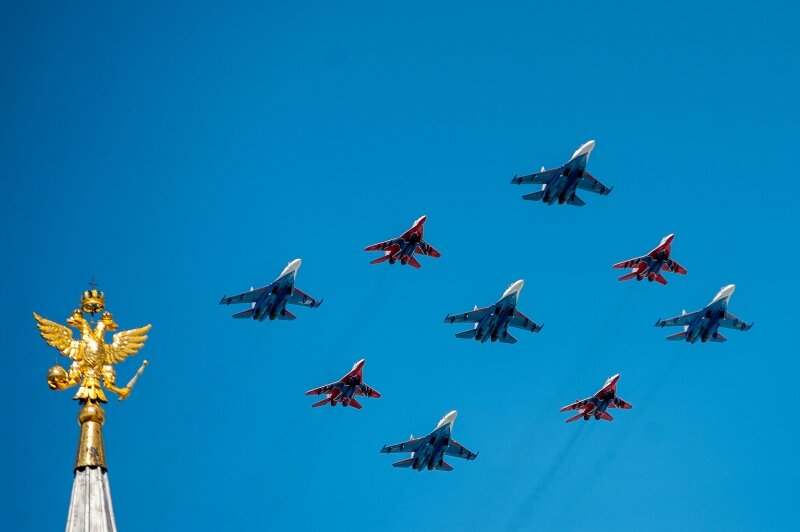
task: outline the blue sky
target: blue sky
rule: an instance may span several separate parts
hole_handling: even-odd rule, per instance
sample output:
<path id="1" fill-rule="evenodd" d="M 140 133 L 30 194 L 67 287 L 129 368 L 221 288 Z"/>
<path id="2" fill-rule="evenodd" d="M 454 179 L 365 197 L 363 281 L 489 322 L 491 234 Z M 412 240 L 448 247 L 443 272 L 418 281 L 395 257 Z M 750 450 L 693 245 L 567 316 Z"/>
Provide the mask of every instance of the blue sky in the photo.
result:
<path id="1" fill-rule="evenodd" d="M 354 2 L 289 4 L 139 3 L 127 5 L 0 4 L 0 234 L 2 266 L 6 431 L 0 442 L 6 479 L 0 510 L 10 530 L 54 530 L 65 522 L 78 429 L 71 394 L 48 391 L 44 374 L 58 355 L 38 338 L 30 311 L 64 322 L 93 275 L 107 295 L 107 305 L 123 328 L 154 324 L 144 352 L 150 365 L 127 402 L 108 404 L 105 434 L 116 519 L 123 530 L 304 529 L 349 526 L 370 530 L 708 530 L 797 529 L 796 377 L 797 149 L 797 8 L 787 3 L 513 3 Z M 606 198 L 584 192 L 585 208 L 549 207 L 519 199 L 534 188 L 509 186 L 512 175 L 558 165 L 588 138 L 598 140 L 588 170 L 615 190 Z M 512 346 L 459 341 L 443 316 L 490 303 L 519 278 L 526 279 L 519 308 L 546 327 Z M 303 257 L 297 286 L 326 302 L 317 310 L 298 309 L 296 322 L 234 322 L 219 297 L 269 282 L 296 257 Z M 481 456 L 447 474 L 393 469 L 380 447 L 429 430 L 451 409 L 459 410 L 454 437 Z M 703 306 L 728 282 L 738 285 L 729 310 L 757 325 L 747 333 L 731 331 L 725 344 L 666 343 L 654 320 Z M 426 239 L 443 253 L 440 260 L 423 259 L 422 269 L 369 265 L 364 246 L 396 235 L 427 213 Z M 668 232 L 677 234 L 672 252 L 690 273 L 661 285 L 618 283 L 610 264 L 651 250 Z M 365 380 L 384 395 L 362 409 L 312 409 L 304 391 L 336 379 L 365 356 Z M 635 406 L 611 423 L 565 423 L 559 407 L 593 392 L 619 371 L 619 394 Z M 117 368 L 123 383 L 137 370 L 138 358 Z"/>

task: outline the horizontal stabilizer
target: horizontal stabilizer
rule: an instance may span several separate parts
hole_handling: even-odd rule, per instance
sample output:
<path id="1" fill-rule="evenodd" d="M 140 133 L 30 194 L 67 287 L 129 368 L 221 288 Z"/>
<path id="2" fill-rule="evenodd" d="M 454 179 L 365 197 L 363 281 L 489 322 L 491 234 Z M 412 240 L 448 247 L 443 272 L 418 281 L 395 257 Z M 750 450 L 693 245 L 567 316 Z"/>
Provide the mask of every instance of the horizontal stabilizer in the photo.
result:
<path id="1" fill-rule="evenodd" d="M 585 205 L 585 202 L 576 195 L 573 195 L 566 203 L 573 206 L 580 206 L 578 207 Z"/>
<path id="2" fill-rule="evenodd" d="M 421 267 L 420 263 L 412 256 L 410 256 L 407 263 L 411 266 L 417 269 Z"/>
<path id="3" fill-rule="evenodd" d="M 634 272 L 624 275 L 618 278 L 618 281 L 626 281 L 634 278 L 637 276 L 637 272 L 635 270 Z"/>
<path id="4" fill-rule="evenodd" d="M 581 412 L 576 415 L 566 420 L 566 423 L 569 423 L 577 420 L 583 417 L 584 413 L 582 412 Z"/>
<path id="5" fill-rule="evenodd" d="M 682 341 L 686 339 L 687 334 L 684 330 L 684 332 L 677 333 L 669 336 L 666 339 L 669 341 Z"/>
<path id="6" fill-rule="evenodd" d="M 436 469 L 438 470 L 447 471 L 452 471 L 454 468 L 445 462 L 443 460 L 441 463 L 437 465 Z"/>
<path id="7" fill-rule="evenodd" d="M 386 254 L 378 258 L 371 261 L 370 260 L 370 264 L 376 264 L 381 263 L 387 260 L 391 257 L 391 253 L 386 253 Z"/>
<path id="8" fill-rule="evenodd" d="M 717 342 L 721 343 L 727 341 L 727 338 L 725 337 L 721 334 L 717 332 L 711 337 L 711 341 L 713 342 Z"/>
<path id="9" fill-rule="evenodd" d="M 312 407 L 316 407 L 323 406 L 331 402 L 331 397 L 327 397 L 327 398 L 322 400 L 318 402 L 313 404 Z"/>
<path id="10" fill-rule="evenodd" d="M 539 201 L 543 199 L 544 193 L 544 189 L 539 191 L 523 195 L 522 199 L 526 200 Z"/>
<path id="11" fill-rule="evenodd" d="M 605 411 L 600 414 L 600 419 L 602 419 L 608 421 L 613 421 L 614 418 L 609 414 Z"/>
<path id="12" fill-rule="evenodd" d="M 351 398 L 350 401 L 349 406 L 350 406 L 357 409 L 362 409 L 362 405 L 354 398 Z"/>
<path id="13" fill-rule="evenodd" d="M 458 338 L 467 339 L 471 339 L 475 338 L 476 334 L 476 329 L 469 329 L 471 330 L 464 331 L 456 334 L 455 336 Z"/>
<path id="14" fill-rule="evenodd" d="M 404 468 L 408 468 L 412 466 L 413 458 L 409 458 L 401 461 L 396 462 L 392 464 L 393 467 Z"/>
<path id="15" fill-rule="evenodd" d="M 513 344 L 517 343 L 517 339 L 512 336 L 512 335 L 507 333 L 505 336 L 499 338 L 499 341 L 503 343 Z"/>
<path id="16" fill-rule="evenodd" d="M 292 314 L 292 313 L 285 309 L 284 309 L 278 317 L 278 319 L 283 320 L 292 320 L 296 319 L 296 316 Z"/>
<path id="17" fill-rule="evenodd" d="M 253 317 L 255 312 L 253 308 L 251 308 L 246 310 L 232 315 L 234 319 L 249 319 Z"/>
<path id="18" fill-rule="evenodd" d="M 663 285 L 667 285 L 667 281 L 663 276 L 661 273 L 658 273 L 655 278 L 656 279 L 654 280 Z"/>

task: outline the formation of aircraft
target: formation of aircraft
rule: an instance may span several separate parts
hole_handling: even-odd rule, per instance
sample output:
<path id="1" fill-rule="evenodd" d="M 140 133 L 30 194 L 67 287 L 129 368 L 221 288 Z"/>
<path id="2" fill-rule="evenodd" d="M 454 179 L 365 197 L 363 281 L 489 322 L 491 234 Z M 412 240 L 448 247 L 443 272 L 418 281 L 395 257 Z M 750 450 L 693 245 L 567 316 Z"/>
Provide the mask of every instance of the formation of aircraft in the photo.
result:
<path id="1" fill-rule="evenodd" d="M 512 344 L 517 343 L 517 339 L 507 332 L 509 326 L 523 329 L 533 332 L 539 332 L 543 326 L 537 324 L 522 313 L 516 307 L 519 294 L 524 285 L 524 280 L 518 280 L 510 285 L 499 300 L 490 306 L 482 308 L 475 307 L 473 311 L 452 315 L 448 314 L 444 319 L 444 323 L 457 323 L 466 322 L 475 323 L 473 328 L 455 335 L 457 338 L 474 339 L 482 343 L 488 340 Z"/>
<path id="2" fill-rule="evenodd" d="M 365 247 L 363 251 L 383 251 L 384 255 L 371 261 L 370 264 L 377 264 L 388 260 L 391 265 L 399 260 L 402 265 L 408 264 L 417 269 L 421 267 L 420 263 L 416 259 L 413 255 L 416 253 L 437 258 L 441 257 L 441 253 L 423 240 L 424 224 L 428 216 L 423 215 L 415 221 L 411 228 L 398 237 Z"/>
<path id="3" fill-rule="evenodd" d="M 709 341 L 716 342 L 726 342 L 726 338 L 718 332 L 719 327 L 747 331 L 754 325 L 746 323 L 727 311 L 729 301 L 735 289 L 735 285 L 731 284 L 722 288 L 707 306 L 699 310 L 687 314 L 684 310 L 682 315 L 664 320 L 660 319 L 654 325 L 658 327 L 673 326 L 683 326 L 683 331 L 666 338 L 671 341 L 684 341 L 693 343 L 699 340 L 704 343 Z"/>
<path id="4" fill-rule="evenodd" d="M 351 406 L 357 409 L 361 409 L 362 405 L 357 401 L 356 396 L 361 396 L 373 398 L 380 398 L 381 394 L 363 382 L 363 368 L 365 363 L 365 359 L 361 359 L 353 365 L 352 369 L 339 380 L 335 382 L 307 391 L 305 395 L 326 395 L 326 398 L 312 405 L 312 407 L 318 407 L 327 404 L 334 406 L 340 404 L 344 407 Z"/>
<path id="5" fill-rule="evenodd" d="M 660 272 L 665 271 L 683 275 L 687 273 L 686 269 L 671 258 L 671 245 L 675 235 L 671 234 L 663 238 L 658 246 L 649 252 L 647 255 L 626 260 L 613 265 L 612 268 L 627 269 L 633 269 L 631 273 L 619 277 L 618 281 L 625 281 L 635 278 L 638 282 L 646 278 L 651 282 L 655 281 L 663 285 L 667 285 L 667 281 Z"/>
<path id="6" fill-rule="evenodd" d="M 607 379 L 603 387 L 592 396 L 588 398 L 580 400 L 561 408 L 560 412 L 579 410 L 578 414 L 566 420 L 566 424 L 575 421 L 582 417 L 586 421 L 593 417 L 597 420 L 613 421 L 613 417 L 607 412 L 607 408 L 631 409 L 632 405 L 616 395 L 617 384 L 621 374 L 616 374 Z"/>
<path id="7" fill-rule="evenodd" d="M 289 263 L 275 281 L 261 288 L 252 288 L 248 291 L 234 296 L 225 296 L 220 300 L 220 304 L 231 305 L 229 304 L 247 303 L 251 305 L 249 309 L 233 314 L 233 319 L 251 319 L 262 321 L 268 318 L 272 320 L 293 320 L 297 317 L 286 309 L 287 304 L 299 305 L 314 308 L 321 306 L 322 300 L 317 300 L 294 286 L 297 272 L 301 264 L 301 259 L 297 258 Z"/>
<path id="8" fill-rule="evenodd" d="M 445 323 L 472 323 L 474 328 L 455 334 L 458 338 L 514 344 L 518 342 L 508 331 L 509 326 L 539 333 L 542 327 L 516 309 L 524 280 L 518 280 L 509 286 L 498 301 L 489 306 L 446 317 Z M 512 184 L 534 183 L 543 185 L 540 191 L 525 195 L 524 199 L 581 206 L 585 203 L 575 195 L 578 188 L 607 196 L 611 190 L 586 172 L 587 161 L 595 145 L 595 141 L 588 141 L 577 149 L 568 162 L 560 167 L 525 176 L 515 177 Z M 250 308 L 232 315 L 235 319 L 274 320 L 294 320 L 295 316 L 285 308 L 290 304 L 317 308 L 322 303 L 295 287 L 296 275 L 302 260 L 296 259 L 289 263 L 276 280 L 266 286 L 233 296 L 224 296 L 219 304 L 250 303 Z M 410 458 L 394 463 L 393 467 L 450 471 L 453 467 L 444 461 L 446 455 L 473 461 L 478 456 L 452 439 L 452 427 L 457 414 L 455 410 L 444 416 L 433 431 L 426 436 L 383 447 L 380 453 L 410 453 Z M 700 310 L 665 320 L 657 320 L 656 326 L 682 326 L 684 331 L 666 338 L 672 340 L 723 342 L 727 340 L 717 331 L 721 327 L 745 331 L 753 327 L 726 311 L 735 286 L 731 284 L 722 288 L 710 304 Z M 422 239 L 427 216 L 421 216 L 408 230 L 398 237 L 366 247 L 364 251 L 380 251 L 384 254 L 370 263 L 390 262 L 420 268 L 415 253 L 438 258 L 442 255 Z M 631 269 L 619 281 L 634 279 L 668 284 L 662 272 L 686 274 L 687 270 L 671 258 L 671 247 L 675 234 L 663 238 L 658 246 L 645 255 L 614 264 L 612 268 Z M 361 359 L 338 381 L 307 391 L 305 395 L 325 395 L 311 407 L 326 405 L 363 408 L 357 397 L 378 398 L 382 395 L 362 381 L 365 360 Z M 591 419 L 613 421 L 607 409 L 630 409 L 633 405 L 615 395 L 620 375 L 616 373 L 594 395 L 561 408 L 561 412 L 578 411 L 565 422 Z"/>
<path id="9" fill-rule="evenodd" d="M 410 458 L 393 463 L 393 467 L 410 468 L 419 471 L 424 469 L 433 470 L 453 471 L 453 467 L 443 460 L 447 456 L 469 460 L 473 460 L 479 455 L 470 451 L 452 438 L 452 427 L 458 413 L 454 409 L 443 417 L 432 432 L 425 436 L 418 438 L 414 438 L 412 433 L 408 441 L 392 445 L 384 445 L 380 453 L 411 453 Z"/>
<path id="10" fill-rule="evenodd" d="M 586 203 L 576 195 L 577 188 L 605 196 L 609 194 L 614 187 L 608 188 L 588 173 L 586 167 L 590 155 L 595 146 L 595 140 L 590 140 L 579 147 L 564 165 L 547 171 L 543 166 L 539 172 L 522 176 L 516 176 L 512 179 L 511 184 L 541 184 L 541 190 L 521 196 L 526 200 L 541 201 L 549 205 L 555 203 L 582 206 Z"/>

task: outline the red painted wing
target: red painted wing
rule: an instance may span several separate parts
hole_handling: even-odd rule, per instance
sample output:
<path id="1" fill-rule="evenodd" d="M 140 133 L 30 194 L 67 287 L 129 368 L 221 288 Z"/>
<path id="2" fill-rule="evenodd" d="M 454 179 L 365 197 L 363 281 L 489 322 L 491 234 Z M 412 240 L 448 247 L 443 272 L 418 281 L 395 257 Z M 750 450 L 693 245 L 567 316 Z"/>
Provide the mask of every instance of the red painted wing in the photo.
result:
<path id="1" fill-rule="evenodd" d="M 640 262 L 641 262 L 643 257 L 637 257 L 620 262 L 613 265 L 612 268 L 623 269 L 631 268 Z"/>
<path id="2" fill-rule="evenodd" d="M 564 412 L 578 409 L 586 405 L 588 400 L 584 399 L 585 400 L 579 400 L 569 405 L 565 406 L 560 409 L 561 412 Z"/>

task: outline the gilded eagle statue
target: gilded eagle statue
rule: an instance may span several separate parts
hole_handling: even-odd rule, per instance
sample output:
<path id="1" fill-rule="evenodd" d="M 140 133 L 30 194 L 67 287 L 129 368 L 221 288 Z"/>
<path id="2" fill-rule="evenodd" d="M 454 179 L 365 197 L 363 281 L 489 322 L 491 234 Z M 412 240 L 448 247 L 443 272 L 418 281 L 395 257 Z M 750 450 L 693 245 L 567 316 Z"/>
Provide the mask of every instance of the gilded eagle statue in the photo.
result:
<path id="1" fill-rule="evenodd" d="M 66 321 L 68 327 L 42 317 L 34 312 L 33 314 L 42 337 L 47 343 L 72 360 L 69 370 L 57 365 L 48 370 L 48 386 L 54 390 L 61 390 L 80 384 L 79 389 L 73 398 L 82 402 L 107 402 L 103 387 L 117 394 L 121 401 L 126 398 L 147 364 L 146 359 L 131 381 L 123 388 L 117 387 L 114 365 L 137 353 L 144 345 L 151 325 L 114 333 L 110 344 L 105 342 L 105 332 L 119 329 L 110 312 L 103 312 L 95 327 L 84 317 L 84 312 L 95 313 L 103 310 L 103 293 L 96 290 L 91 290 L 84 293 L 81 310 L 76 309 Z M 76 340 L 70 327 L 78 330 L 80 336 Z"/>

